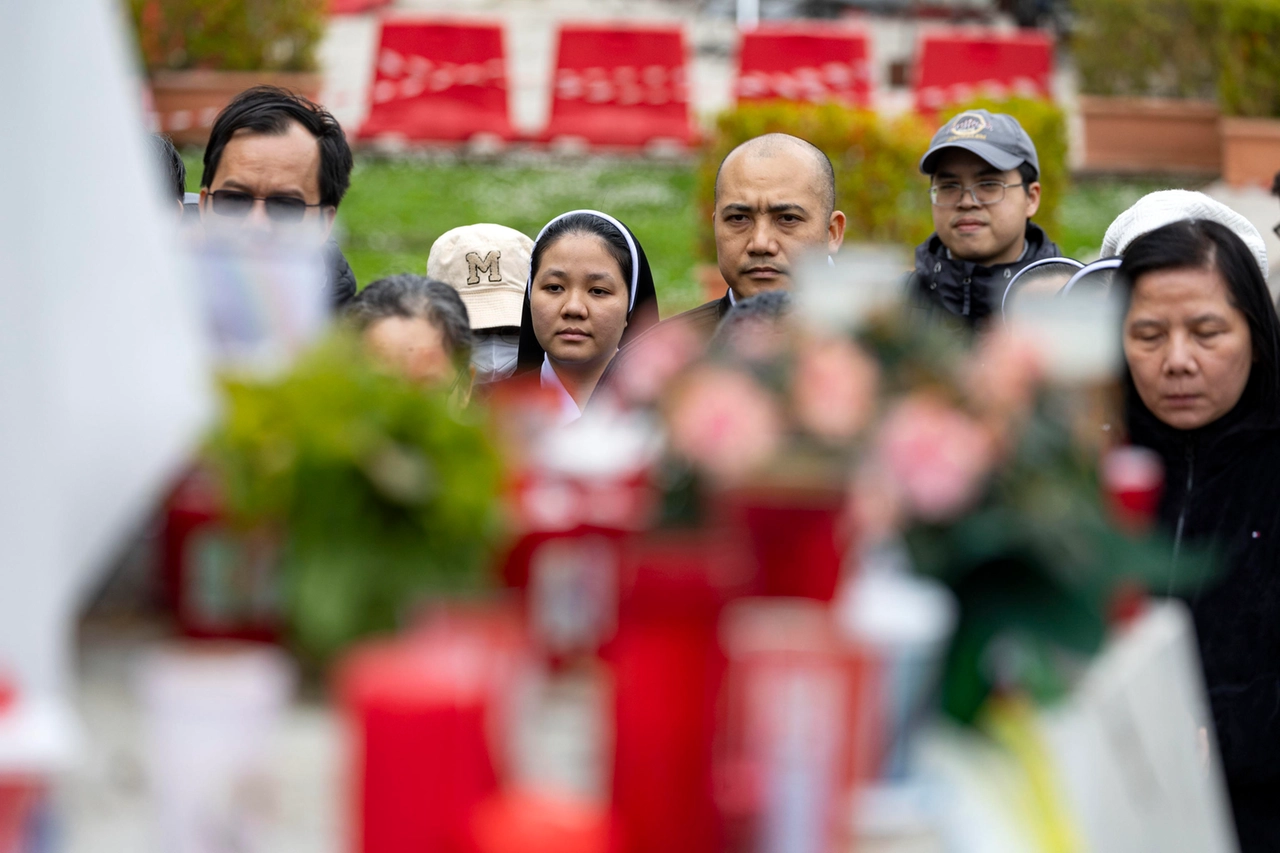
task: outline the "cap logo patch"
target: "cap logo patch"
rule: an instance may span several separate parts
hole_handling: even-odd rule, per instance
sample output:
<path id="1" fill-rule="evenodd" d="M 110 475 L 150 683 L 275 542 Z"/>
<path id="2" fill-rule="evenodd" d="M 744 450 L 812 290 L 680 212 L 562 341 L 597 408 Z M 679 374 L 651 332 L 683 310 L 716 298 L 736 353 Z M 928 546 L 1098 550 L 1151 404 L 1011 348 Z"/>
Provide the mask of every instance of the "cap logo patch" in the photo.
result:
<path id="1" fill-rule="evenodd" d="M 487 253 L 482 257 L 476 252 L 468 252 L 465 257 L 468 267 L 467 285 L 478 285 L 481 281 L 481 273 L 486 274 L 489 283 L 501 283 L 502 279 L 500 271 L 500 265 L 501 251 L 495 250 Z"/>
<path id="2" fill-rule="evenodd" d="M 985 133 L 989 128 L 989 123 L 985 117 L 979 113 L 973 112 L 966 112 L 957 116 L 952 120 L 949 130 L 952 140 L 959 138 L 985 138 Z"/>

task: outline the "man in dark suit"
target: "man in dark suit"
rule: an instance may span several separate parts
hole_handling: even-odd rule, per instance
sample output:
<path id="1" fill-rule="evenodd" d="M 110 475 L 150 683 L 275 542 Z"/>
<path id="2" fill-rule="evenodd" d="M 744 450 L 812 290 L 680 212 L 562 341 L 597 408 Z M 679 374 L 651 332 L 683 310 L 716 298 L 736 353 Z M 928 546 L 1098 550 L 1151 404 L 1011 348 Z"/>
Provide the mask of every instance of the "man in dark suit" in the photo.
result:
<path id="1" fill-rule="evenodd" d="M 805 140 L 785 134 L 773 133 L 750 139 L 732 150 L 720 164 L 715 187 L 714 231 L 719 269 L 728 286 L 725 296 L 665 320 L 617 353 L 602 377 L 597 389 L 607 387 L 630 359 L 644 357 L 645 345 L 660 336 L 659 329 L 678 323 L 692 330 L 704 344 L 710 340 L 720 321 L 736 301 L 769 290 L 791 290 L 793 272 L 803 256 L 819 252 L 834 255 L 844 239 L 845 215 L 835 208 L 835 177 L 831 162 L 822 151 Z"/>

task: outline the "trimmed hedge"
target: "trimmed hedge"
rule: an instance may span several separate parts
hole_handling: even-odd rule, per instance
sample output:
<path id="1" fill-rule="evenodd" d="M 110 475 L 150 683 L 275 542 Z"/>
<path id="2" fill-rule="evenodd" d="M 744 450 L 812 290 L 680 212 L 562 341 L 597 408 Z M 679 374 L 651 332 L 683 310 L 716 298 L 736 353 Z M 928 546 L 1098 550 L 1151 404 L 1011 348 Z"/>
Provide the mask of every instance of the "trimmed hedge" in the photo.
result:
<path id="1" fill-rule="evenodd" d="M 1081 76 L 1081 90 L 1088 94 L 1130 96 L 1217 98 L 1224 115 L 1280 118 L 1280 0 L 1073 0 L 1078 22 L 1072 48 Z"/>
<path id="2" fill-rule="evenodd" d="M 1280 117 L 1280 0 L 1196 0 L 1199 4 L 1211 7 L 1214 13 L 1215 27 L 1215 52 L 1219 70 L 1217 87 L 1220 106 L 1224 114 L 1251 117 Z"/>
<path id="3" fill-rule="evenodd" d="M 1213 47 L 1206 35 L 1214 24 L 1207 3 L 1197 0 L 1072 0 L 1077 23 L 1072 39 L 1072 49 L 1080 75 L 1081 92 L 1092 95 L 1142 97 L 1214 98 L 1216 77 Z"/>
<path id="4" fill-rule="evenodd" d="M 933 231 L 927 179 L 918 172 L 918 163 L 936 129 L 914 114 L 888 120 L 870 111 L 833 104 L 770 103 L 742 105 L 723 113 L 717 119 L 715 132 L 701 152 L 695 189 L 699 219 L 697 239 L 699 260 L 714 263 L 716 256 L 713 227 L 715 175 L 722 159 L 738 144 L 765 133 L 783 132 L 808 140 L 827 154 L 836 169 L 836 205 L 847 215 L 846 241 L 897 244 L 910 249 L 921 242 Z M 1041 166 L 1042 206 L 1035 219 L 1052 234 L 1067 181 L 1065 119 L 1061 110 L 1049 102 L 1016 98 L 1002 101 L 982 99 L 956 106 L 941 117 L 945 119 L 966 109 L 983 108 L 1015 115 L 1036 144 Z"/>
<path id="5" fill-rule="evenodd" d="M 210 69 L 228 71 L 316 71 L 315 49 L 325 30 L 327 0 L 128 0 L 145 65 L 149 71 L 162 70 Z"/>

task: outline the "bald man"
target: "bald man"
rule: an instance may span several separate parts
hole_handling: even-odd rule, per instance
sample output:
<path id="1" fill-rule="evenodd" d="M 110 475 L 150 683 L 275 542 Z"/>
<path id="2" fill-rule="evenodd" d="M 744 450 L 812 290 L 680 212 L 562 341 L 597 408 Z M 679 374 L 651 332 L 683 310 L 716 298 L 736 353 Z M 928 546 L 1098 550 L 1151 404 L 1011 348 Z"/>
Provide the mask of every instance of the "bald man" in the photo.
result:
<path id="1" fill-rule="evenodd" d="M 706 344 L 727 312 L 738 301 L 768 290 L 791 290 L 795 268 L 804 256 L 824 253 L 830 256 L 837 252 L 843 240 L 846 218 L 835 206 L 835 176 L 831 162 L 822 151 L 805 140 L 782 133 L 771 133 L 746 141 L 732 150 L 721 163 L 716 177 L 713 222 L 719 269 L 729 288 L 724 296 L 662 322 L 621 350 L 609 364 L 596 389 L 610 388 L 615 377 L 632 358 L 644 358 L 644 346 L 672 324 L 682 324 Z"/>

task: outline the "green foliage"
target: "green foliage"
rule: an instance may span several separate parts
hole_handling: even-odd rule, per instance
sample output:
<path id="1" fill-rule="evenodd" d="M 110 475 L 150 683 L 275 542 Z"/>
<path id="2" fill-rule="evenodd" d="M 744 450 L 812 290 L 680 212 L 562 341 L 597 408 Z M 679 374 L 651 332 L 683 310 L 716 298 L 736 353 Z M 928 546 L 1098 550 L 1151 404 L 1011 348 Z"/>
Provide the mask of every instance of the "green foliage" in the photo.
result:
<path id="1" fill-rule="evenodd" d="M 1073 48 L 1085 94 L 1212 98 L 1215 93 L 1224 115 L 1278 117 L 1280 111 L 1280 0 L 1073 0 L 1078 22 Z"/>
<path id="2" fill-rule="evenodd" d="M 1213 7 L 1221 4 L 1213 0 L 1072 0 L 1077 23 L 1071 46 L 1081 77 L 1081 92 L 1107 96 L 1213 98 L 1215 83 L 1214 56 L 1210 39 L 1206 37 L 1213 27 Z"/>
<path id="3" fill-rule="evenodd" d="M 441 234 L 454 227 L 479 222 L 495 222 L 534 236 L 554 216 L 573 209 L 594 208 L 613 214 L 634 230 L 650 261 L 664 318 L 702 302 L 693 274 L 694 211 L 691 203 L 692 175 L 687 165 L 601 158 L 532 162 L 463 162 L 441 159 L 358 159 L 350 190 L 339 211 L 340 240 L 361 285 L 388 274 L 424 271 L 430 247 Z"/>
<path id="4" fill-rule="evenodd" d="M 287 620 L 293 640 L 304 655 L 322 662 L 361 635 L 395 629 L 418 599 L 431 592 L 468 590 L 483 585 L 488 542 L 494 529 L 500 463 L 483 429 L 456 417 L 444 395 L 429 393 L 369 366 L 355 341 L 339 333 L 305 356 L 285 375 L 275 379 L 225 378 L 223 418 L 210 440 L 207 456 L 223 482 L 230 516 L 248 528 L 271 527 L 284 530 L 284 580 Z"/>
<path id="5" fill-rule="evenodd" d="M 815 105 L 777 102 L 741 105 L 719 115 L 715 132 L 700 156 L 695 189 L 698 212 L 699 256 L 709 263 L 716 259 L 713 225 L 715 177 L 721 160 L 738 144 L 765 133 L 784 132 L 807 140 L 826 153 L 836 169 L 836 206 L 847 215 L 846 240 L 853 242 L 889 242 L 911 247 L 923 240 L 932 230 L 926 184 L 916 166 L 930 139 L 930 129 L 913 116 L 889 120 L 869 111 L 832 104 Z"/>
<path id="6" fill-rule="evenodd" d="M 1200 4 L 1213 7 L 1215 25 L 1215 54 L 1218 66 L 1218 97 L 1223 113 L 1227 115 L 1255 117 L 1280 117 L 1280 0 L 1227 0 L 1223 2 L 1199 0 Z"/>
<path id="7" fill-rule="evenodd" d="M 130 0 L 130 6 L 145 64 L 149 70 L 213 69 L 227 71 L 312 71 L 316 69 L 315 50 L 326 25 L 326 0 Z"/>
<path id="8" fill-rule="evenodd" d="M 1050 101 L 1017 97 L 999 100 L 981 98 L 949 108 L 939 117 L 944 121 L 961 112 L 971 109 L 986 109 L 992 112 L 1013 115 L 1035 143 L 1040 166 L 1041 199 L 1039 210 L 1033 219 L 1054 238 L 1061 223 L 1059 211 L 1069 188 L 1070 178 L 1067 160 L 1067 139 L 1066 116 L 1062 109 Z"/>

